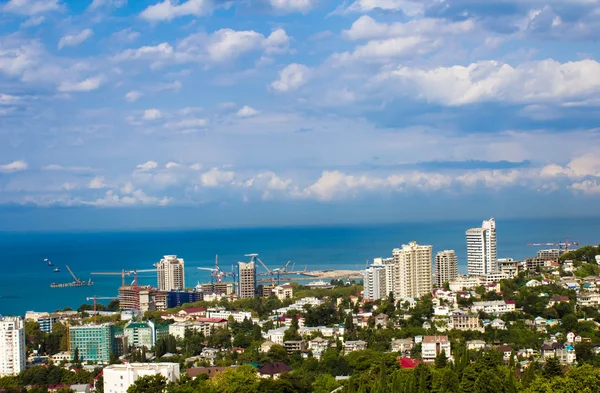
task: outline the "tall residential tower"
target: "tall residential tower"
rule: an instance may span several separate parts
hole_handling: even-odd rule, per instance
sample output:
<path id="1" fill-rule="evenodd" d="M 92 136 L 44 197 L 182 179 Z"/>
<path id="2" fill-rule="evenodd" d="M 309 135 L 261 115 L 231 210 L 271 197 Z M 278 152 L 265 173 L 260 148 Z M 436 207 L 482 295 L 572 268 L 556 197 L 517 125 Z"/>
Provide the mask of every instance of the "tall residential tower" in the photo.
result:
<path id="1" fill-rule="evenodd" d="M 0 377 L 11 375 L 16 375 L 25 370 L 26 364 L 26 355 L 25 334 L 24 321 L 19 317 L 4 317 L 0 316 Z"/>
<path id="2" fill-rule="evenodd" d="M 183 290 L 185 288 L 184 267 L 184 260 L 174 255 L 166 255 L 156 264 L 157 272 L 158 290 L 163 291 Z"/>
<path id="3" fill-rule="evenodd" d="M 256 264 L 252 261 L 250 262 L 238 262 L 238 294 L 239 298 L 251 298 L 255 296 L 256 278 Z"/>
<path id="4" fill-rule="evenodd" d="M 473 228 L 466 231 L 467 249 L 467 253 L 468 275 L 485 275 L 498 272 L 497 259 L 496 232 L 496 226 L 494 218 L 490 218 L 492 219 L 483 221 L 481 228 Z"/>
<path id="5" fill-rule="evenodd" d="M 418 298 L 431 292 L 432 288 L 432 245 L 419 245 L 413 241 L 407 245 L 403 245 L 401 249 L 393 249 L 393 258 L 395 267 L 394 272 L 394 295 L 396 299 L 407 298 Z"/>
<path id="6" fill-rule="evenodd" d="M 457 257 L 454 250 L 445 250 L 437 253 L 435 259 L 436 284 L 438 288 L 441 288 L 445 283 L 454 279 L 458 276 L 458 264 Z"/>

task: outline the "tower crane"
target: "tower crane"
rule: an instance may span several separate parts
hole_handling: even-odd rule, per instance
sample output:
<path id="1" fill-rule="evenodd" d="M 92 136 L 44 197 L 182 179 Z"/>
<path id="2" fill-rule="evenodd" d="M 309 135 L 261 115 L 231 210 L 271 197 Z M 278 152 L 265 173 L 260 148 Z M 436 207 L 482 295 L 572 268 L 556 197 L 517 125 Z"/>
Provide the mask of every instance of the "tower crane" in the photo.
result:
<path id="1" fill-rule="evenodd" d="M 122 279 L 122 286 L 125 286 L 125 276 L 129 276 L 133 275 L 134 277 L 134 281 L 137 281 L 136 278 L 137 273 L 139 273 L 156 272 L 156 269 L 135 270 L 128 270 L 122 269 L 122 271 L 120 272 L 93 272 L 90 274 L 95 275 L 120 275 Z"/>
<path id="2" fill-rule="evenodd" d="M 196 269 L 201 270 L 210 271 L 211 273 L 211 284 L 215 282 L 216 281 L 217 283 L 221 283 L 222 279 L 227 275 L 219 268 L 218 261 L 218 255 L 217 253 L 215 260 L 215 267 L 213 268 L 199 267 Z"/>
<path id="3" fill-rule="evenodd" d="M 86 297 L 87 302 L 88 301 L 93 300 L 94 302 L 94 324 L 96 324 L 97 308 L 97 300 L 110 300 L 117 299 L 117 297 L 100 297 L 95 296 L 91 297 Z"/>
<path id="4" fill-rule="evenodd" d="M 66 268 L 70 274 L 73 278 L 75 282 L 79 283 L 81 280 L 77 277 L 76 277 L 72 271 L 69 267 L 70 266 L 66 266 Z"/>
<path id="5" fill-rule="evenodd" d="M 577 242 L 571 242 L 570 243 L 569 238 L 566 238 L 564 242 L 557 242 L 535 243 L 531 243 L 526 245 L 529 246 L 534 246 L 538 247 L 542 246 L 556 246 L 560 248 L 558 249 L 563 249 L 564 247 L 565 252 L 568 252 L 570 246 L 577 246 L 580 244 Z"/>
<path id="6" fill-rule="evenodd" d="M 277 273 L 278 277 L 278 282 L 279 280 L 279 271 L 273 271 L 266 266 L 263 261 L 259 258 L 259 254 L 255 253 L 251 253 L 253 254 L 245 254 L 246 257 L 251 257 L 250 262 L 254 262 L 258 261 L 263 267 L 267 272 L 267 274 L 272 276 L 273 275 Z M 271 282 L 274 286 L 274 280 L 275 279 L 271 278 Z"/>

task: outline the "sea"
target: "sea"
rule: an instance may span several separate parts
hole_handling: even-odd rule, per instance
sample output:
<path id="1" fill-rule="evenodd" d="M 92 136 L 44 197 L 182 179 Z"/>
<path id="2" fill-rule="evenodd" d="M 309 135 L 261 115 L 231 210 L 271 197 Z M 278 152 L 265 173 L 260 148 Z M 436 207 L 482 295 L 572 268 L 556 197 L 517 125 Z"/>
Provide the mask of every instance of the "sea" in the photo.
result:
<path id="1" fill-rule="evenodd" d="M 116 297 L 121 283 L 121 275 L 91 275 L 92 272 L 114 272 L 149 269 L 165 255 L 177 255 L 185 260 L 186 286 L 192 287 L 199 283 L 210 282 L 209 272 L 197 268 L 214 266 L 215 256 L 219 255 L 219 266 L 225 271 L 231 271 L 238 261 L 249 261 L 245 254 L 257 253 L 262 261 L 272 269 L 282 267 L 289 260 L 288 270 L 293 266 L 295 270 L 364 269 L 368 261 L 374 258 L 391 256 L 392 249 L 412 241 L 433 246 L 434 254 L 439 250 L 454 249 L 458 257 L 460 273 L 466 273 L 466 249 L 465 230 L 482 225 L 480 221 L 435 221 L 372 225 L 223 229 L 130 231 L 114 232 L 0 232 L 0 315 L 24 315 L 27 310 L 52 311 L 69 307 L 75 309 L 85 303 L 92 304 L 90 297 Z M 530 247 L 528 243 L 564 241 L 567 237 L 582 244 L 600 244 L 600 220 L 596 218 L 557 219 L 496 219 L 497 226 L 498 256 L 519 259 L 535 255 L 538 249 L 550 247 Z M 82 280 L 93 279 L 95 286 L 71 288 L 50 288 L 51 282 L 69 282 L 73 280 L 65 266 L 70 267 L 76 276 Z M 156 275 L 152 273 L 139 273 L 139 284 L 156 285 Z M 57 274 L 43 259 L 48 259 L 61 270 Z M 126 277 L 127 282 L 131 283 L 132 277 Z M 109 300 L 98 301 L 106 304 Z"/>

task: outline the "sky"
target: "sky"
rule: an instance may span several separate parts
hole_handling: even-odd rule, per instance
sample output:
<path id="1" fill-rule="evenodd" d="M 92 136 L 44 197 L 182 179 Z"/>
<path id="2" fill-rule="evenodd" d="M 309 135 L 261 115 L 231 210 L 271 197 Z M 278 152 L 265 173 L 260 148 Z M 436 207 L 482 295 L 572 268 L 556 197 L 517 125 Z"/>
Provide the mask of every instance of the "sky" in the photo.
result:
<path id="1" fill-rule="evenodd" d="M 600 33 L 600 0 L 355 0 L 340 2 L 321 0 L 0 0 L 0 229 L 191 226 L 282 225 L 502 216 L 540 217 L 597 215 L 600 199 L 600 71 L 598 37 Z"/>

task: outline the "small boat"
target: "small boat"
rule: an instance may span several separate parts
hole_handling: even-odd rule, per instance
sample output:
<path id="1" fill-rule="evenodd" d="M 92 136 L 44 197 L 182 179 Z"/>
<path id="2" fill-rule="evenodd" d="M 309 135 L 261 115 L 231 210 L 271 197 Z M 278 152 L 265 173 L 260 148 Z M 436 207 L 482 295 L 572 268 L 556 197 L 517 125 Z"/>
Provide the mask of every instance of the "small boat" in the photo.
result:
<path id="1" fill-rule="evenodd" d="M 61 272 L 60 271 L 60 270 L 57 266 L 53 271 L 55 273 Z"/>
<path id="2" fill-rule="evenodd" d="M 52 262 L 51 261 L 47 261 L 48 266 L 54 266 Z"/>

